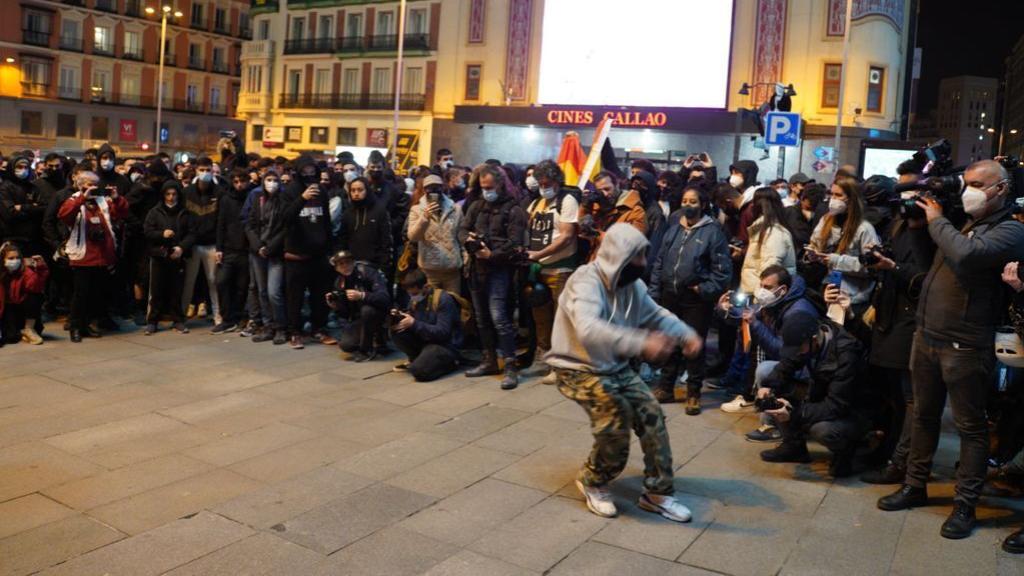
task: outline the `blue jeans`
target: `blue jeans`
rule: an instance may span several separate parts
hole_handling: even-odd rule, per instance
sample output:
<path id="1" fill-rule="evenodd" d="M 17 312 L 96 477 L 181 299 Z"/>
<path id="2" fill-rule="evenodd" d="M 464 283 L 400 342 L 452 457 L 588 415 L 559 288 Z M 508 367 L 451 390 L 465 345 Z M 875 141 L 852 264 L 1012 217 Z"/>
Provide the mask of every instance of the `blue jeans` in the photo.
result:
<path id="1" fill-rule="evenodd" d="M 478 328 L 485 351 L 497 351 L 502 358 L 514 361 L 516 354 L 515 343 L 516 327 L 512 320 L 510 305 L 512 290 L 512 270 L 508 268 L 489 269 L 485 274 L 472 274 L 471 279 L 471 293 Z"/>
<path id="2" fill-rule="evenodd" d="M 286 325 L 286 315 L 284 289 L 284 263 L 282 258 L 263 258 L 250 254 L 250 265 L 259 295 L 258 299 L 261 318 L 264 325 L 278 329 L 284 329 Z"/>

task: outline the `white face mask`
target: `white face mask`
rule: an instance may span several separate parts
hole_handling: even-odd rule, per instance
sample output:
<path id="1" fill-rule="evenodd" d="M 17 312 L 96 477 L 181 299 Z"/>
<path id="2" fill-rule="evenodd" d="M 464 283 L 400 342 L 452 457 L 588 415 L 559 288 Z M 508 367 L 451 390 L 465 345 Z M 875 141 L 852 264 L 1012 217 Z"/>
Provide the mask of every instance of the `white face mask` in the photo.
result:
<path id="1" fill-rule="evenodd" d="M 20 259 L 11 259 L 9 260 L 5 260 L 4 264 L 7 270 L 12 273 L 17 272 L 21 267 L 22 263 Z"/>
<path id="2" fill-rule="evenodd" d="M 264 185 L 265 191 L 269 193 L 273 193 L 277 191 L 279 184 L 277 181 L 266 181 Z"/>
<path id="3" fill-rule="evenodd" d="M 965 212 L 974 217 L 976 217 L 983 212 L 988 200 L 986 193 L 979 188 L 967 186 L 962 194 L 962 199 Z"/>
<path id="4" fill-rule="evenodd" d="M 847 204 L 845 201 L 834 198 L 829 199 L 829 214 L 834 216 L 839 215 L 846 213 L 847 209 Z"/>
<path id="5" fill-rule="evenodd" d="M 556 195 L 556 189 L 552 187 L 550 188 L 544 188 L 540 189 L 540 194 L 544 199 L 549 200 L 553 199 Z"/>
<path id="6" fill-rule="evenodd" d="M 354 180 L 357 176 L 356 172 L 353 170 L 347 170 L 343 172 L 344 176 L 344 179 L 346 182 L 350 182 Z"/>
<path id="7" fill-rule="evenodd" d="M 142 178 L 143 174 L 138 172 L 137 172 L 130 174 L 130 178 L 131 182 L 135 183 L 136 182 Z"/>
<path id="8" fill-rule="evenodd" d="M 539 181 L 533 176 L 531 175 L 526 177 L 525 182 L 528 189 L 532 191 L 535 191 L 539 189 Z"/>
<path id="9" fill-rule="evenodd" d="M 786 187 L 781 187 L 777 189 L 777 191 L 782 199 L 784 199 L 789 197 L 789 189 Z"/>
<path id="10" fill-rule="evenodd" d="M 744 180 L 742 176 L 738 174 L 732 174 L 729 178 L 729 184 L 735 188 L 740 188 L 744 184 Z"/>
<path id="11" fill-rule="evenodd" d="M 754 297 L 757 303 L 764 307 L 769 307 L 781 300 L 782 295 L 766 288 L 761 287 L 754 291 Z"/>
<path id="12" fill-rule="evenodd" d="M 110 171 L 114 166 L 113 160 L 105 159 L 106 160 L 101 160 L 100 164 L 101 168 L 105 171 Z"/>

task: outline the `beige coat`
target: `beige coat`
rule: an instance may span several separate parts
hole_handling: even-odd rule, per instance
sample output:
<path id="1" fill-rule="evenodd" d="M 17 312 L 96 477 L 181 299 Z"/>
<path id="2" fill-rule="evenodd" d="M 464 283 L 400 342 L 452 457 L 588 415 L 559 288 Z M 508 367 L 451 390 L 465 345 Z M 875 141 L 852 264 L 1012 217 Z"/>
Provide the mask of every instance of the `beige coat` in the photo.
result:
<path id="1" fill-rule="evenodd" d="M 756 220 L 748 227 L 749 245 L 741 269 L 740 290 L 751 295 L 760 285 L 760 273 L 770 266 L 777 265 L 783 266 L 792 275 L 796 275 L 796 254 L 792 236 L 782 224 L 778 223 L 767 232 L 762 245 L 758 240 L 764 220 L 763 216 Z"/>

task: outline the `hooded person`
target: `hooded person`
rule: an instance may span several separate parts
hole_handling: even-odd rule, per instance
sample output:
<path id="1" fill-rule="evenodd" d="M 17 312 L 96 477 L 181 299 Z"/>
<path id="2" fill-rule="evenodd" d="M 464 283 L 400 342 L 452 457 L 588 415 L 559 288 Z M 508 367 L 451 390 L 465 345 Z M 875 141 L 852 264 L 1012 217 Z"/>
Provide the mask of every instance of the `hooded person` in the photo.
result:
<path id="1" fill-rule="evenodd" d="M 248 243 L 241 212 L 249 193 L 250 183 L 247 173 L 238 167 L 229 173 L 229 186 L 221 197 L 217 216 L 216 239 L 216 250 L 218 261 L 216 287 L 225 322 L 214 327 L 212 333 L 216 334 L 234 331 L 245 316 L 245 307 L 249 286 Z"/>
<path id="2" fill-rule="evenodd" d="M 105 143 L 98 148 L 96 164 L 96 173 L 99 177 L 99 187 L 102 188 L 116 187 L 120 196 L 126 198 L 131 188 L 131 182 L 125 175 L 118 173 L 116 169 L 117 157 L 114 149 L 109 143 Z"/>
<path id="3" fill-rule="evenodd" d="M 584 496 L 589 509 L 598 516 L 611 517 L 618 513 L 606 485 L 623 471 L 628 459 L 631 428 L 638 434 L 645 461 L 645 492 L 638 503 L 641 508 L 677 522 L 688 522 L 691 517 L 690 511 L 674 498 L 672 456 L 664 415 L 657 400 L 630 367 L 631 360 L 639 356 L 652 363 L 663 363 L 678 346 L 689 358 L 699 353 L 703 343 L 694 330 L 654 301 L 640 278 L 646 266 L 647 239 L 632 226 L 619 224 L 609 229 L 594 261 L 577 269 L 569 279 L 561 296 L 555 318 L 551 349 L 544 360 L 556 370 L 559 392 L 582 406 L 590 418 L 595 447 L 576 478 L 576 486 Z"/>
<path id="4" fill-rule="evenodd" d="M 619 185 L 619 178 L 611 172 L 602 171 L 593 179 L 596 191 L 584 198 L 580 208 L 580 218 L 581 236 L 589 242 L 589 252 L 588 261 L 593 261 L 596 257 L 603 236 L 612 225 L 619 223 L 629 223 L 646 236 L 647 232 L 647 224 L 646 213 L 640 193 L 634 189 L 623 191 Z"/>
<path id="5" fill-rule="evenodd" d="M 378 150 L 370 153 L 365 173 L 369 186 L 369 192 L 386 207 L 391 229 L 391 245 L 392 249 L 391 266 L 382 270 L 388 278 L 390 283 L 394 275 L 393 265 L 397 262 L 403 243 L 403 233 L 410 206 L 410 197 L 390 180 L 385 173 L 386 163 L 384 156 Z"/>
<path id="6" fill-rule="evenodd" d="M 284 288 L 284 246 L 286 231 L 286 200 L 281 191 L 282 183 L 276 170 L 268 170 L 263 176 L 262 185 L 256 188 L 250 196 L 251 204 L 244 218 L 252 280 L 256 287 L 257 293 L 254 306 L 250 309 L 250 318 L 256 326 L 249 332 L 243 331 L 243 335 L 251 334 L 252 342 L 263 342 L 273 339 L 274 344 L 280 345 L 288 341 L 285 334 L 286 318 Z"/>
<path id="7" fill-rule="evenodd" d="M 657 186 L 657 180 L 654 174 L 645 170 L 640 170 L 630 180 L 630 188 L 639 194 L 644 208 L 646 225 L 646 235 L 650 243 L 648 255 L 648 261 L 652 266 L 656 259 L 658 251 L 661 247 L 661 241 L 664 233 L 667 213 L 663 212 L 659 200 L 659 190 Z M 650 270 L 648 270 L 644 278 L 649 278 Z"/>
<path id="8" fill-rule="evenodd" d="M 181 183 L 171 179 L 165 182 L 160 189 L 161 201 L 148 212 L 144 221 L 143 229 L 147 247 L 149 270 L 148 300 L 145 335 L 151 335 L 157 331 L 158 322 L 162 316 L 168 316 L 173 323 L 174 329 L 180 333 L 187 333 L 181 295 L 185 281 L 184 262 L 194 242 L 194 228 L 191 214 L 183 207 Z"/>
<path id="9" fill-rule="evenodd" d="M 357 261 L 369 263 L 375 268 L 383 272 L 391 267 L 392 250 L 391 245 L 392 239 L 390 222 L 384 201 L 370 192 L 371 184 L 366 178 L 358 177 L 348 183 L 349 208 L 343 211 L 338 240 L 339 247 L 352 253 Z"/>
<path id="10" fill-rule="evenodd" d="M 5 233 L 5 239 L 14 243 L 22 250 L 24 256 L 28 257 L 42 254 L 44 250 L 42 223 L 47 204 L 42 197 L 31 168 L 32 157 L 19 151 L 7 159 L 7 167 L 3 174 L 3 181 L 0 185 L 0 215 Z"/>
<path id="11" fill-rule="evenodd" d="M 743 205 L 751 201 L 756 190 L 761 187 L 758 178 L 759 169 L 756 163 L 750 160 L 740 160 L 729 167 L 730 173 L 728 180 L 729 184 L 742 193 L 743 197 Z"/>

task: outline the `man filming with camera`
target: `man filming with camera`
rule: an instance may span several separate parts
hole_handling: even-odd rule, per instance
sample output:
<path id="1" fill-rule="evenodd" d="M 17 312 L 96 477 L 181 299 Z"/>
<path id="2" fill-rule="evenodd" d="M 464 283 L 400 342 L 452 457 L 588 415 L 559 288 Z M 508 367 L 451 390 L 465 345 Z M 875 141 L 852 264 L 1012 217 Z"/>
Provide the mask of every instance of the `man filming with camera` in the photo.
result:
<path id="1" fill-rule="evenodd" d="M 936 256 L 923 284 L 917 314 L 917 324 L 910 364 L 914 401 L 914 422 L 906 477 L 900 490 L 877 501 L 882 510 L 900 510 L 928 504 L 926 486 L 939 438 L 941 418 L 948 393 L 961 444 L 954 509 L 941 528 L 941 536 L 953 539 L 969 537 L 976 523 L 975 508 L 985 479 L 988 450 L 988 430 L 985 409 L 994 362 L 995 330 L 1005 308 L 1000 277 L 1005 263 L 1024 258 L 1024 226 L 1013 219 L 1006 200 L 1011 187 L 1007 171 L 996 161 L 984 160 L 970 165 L 964 173 L 963 207 L 970 219 L 959 231 L 943 213 L 943 206 L 931 196 L 922 196 L 916 203 L 925 212 L 929 233 L 937 246 Z"/>
<path id="2" fill-rule="evenodd" d="M 404 276 L 400 286 L 410 295 L 409 311 L 392 310 L 390 317 L 392 342 L 410 359 L 394 367 L 396 371 L 407 371 L 419 382 L 433 381 L 455 370 L 459 364 L 459 350 L 462 344 L 460 308 L 454 297 L 443 290 L 429 285 L 425 273 L 420 269 L 414 269 Z"/>
<path id="3" fill-rule="evenodd" d="M 362 262 L 357 263 L 353 254 L 346 250 L 341 250 L 330 259 L 330 263 L 338 274 L 334 290 L 326 294 L 326 302 L 336 313 L 342 328 L 342 333 L 338 340 L 339 347 L 344 351 L 352 354 L 350 359 L 360 363 L 374 358 L 374 336 L 383 336 L 384 320 L 388 313 L 391 301 L 387 288 L 387 281 L 383 273 L 370 265 Z"/>

